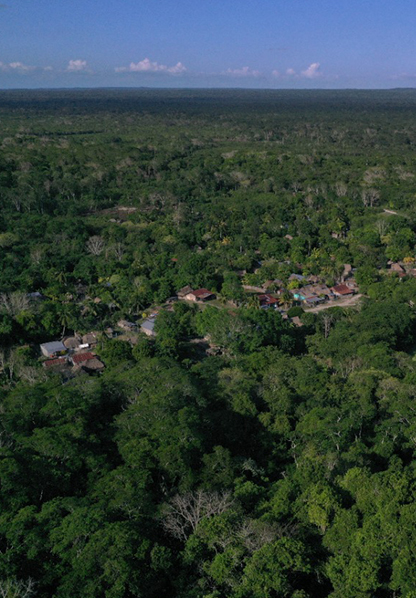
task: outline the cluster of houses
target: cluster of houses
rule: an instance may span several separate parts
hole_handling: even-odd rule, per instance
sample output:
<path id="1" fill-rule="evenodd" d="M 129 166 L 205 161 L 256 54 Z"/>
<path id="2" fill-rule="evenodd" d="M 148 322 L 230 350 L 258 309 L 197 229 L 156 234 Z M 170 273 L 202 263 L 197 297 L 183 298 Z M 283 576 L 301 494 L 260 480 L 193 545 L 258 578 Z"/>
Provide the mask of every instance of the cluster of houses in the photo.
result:
<path id="1" fill-rule="evenodd" d="M 71 372 L 73 375 L 81 370 L 89 373 L 102 371 L 105 367 L 103 363 L 96 354 L 93 349 L 96 345 L 98 341 L 98 335 L 94 331 L 85 335 L 76 335 L 64 338 L 62 341 L 53 341 L 41 344 L 40 348 L 42 356 L 46 358 L 42 364 L 45 369 L 51 371 L 57 370 Z"/>
<path id="2" fill-rule="evenodd" d="M 324 284 L 308 284 L 302 287 L 290 291 L 294 299 L 301 302 L 306 306 L 312 307 L 329 301 L 335 301 L 341 298 L 353 296 L 357 291 L 357 285 L 353 282 L 348 283 L 343 283 L 330 287 Z"/>
<path id="3" fill-rule="evenodd" d="M 296 287 L 288 290 L 294 301 L 304 305 L 306 307 L 313 307 L 320 304 L 334 301 L 351 296 L 358 292 L 358 287 L 353 277 L 353 273 L 352 268 L 349 264 L 345 264 L 340 284 L 330 287 L 323 283 L 320 277 L 315 275 L 306 276 L 292 272 L 288 279 L 288 283 L 296 283 Z M 267 280 L 262 287 L 258 287 L 243 285 L 243 288 L 247 291 L 256 292 L 260 304 L 260 308 L 264 309 L 273 308 L 283 312 L 281 296 L 287 292 L 283 281 L 277 279 L 272 280 Z"/>
<path id="4" fill-rule="evenodd" d="M 91 373 L 103 370 L 105 366 L 94 351 L 100 333 L 94 332 L 83 335 L 76 334 L 65 338 L 61 341 L 53 341 L 39 345 L 44 358 L 43 367 L 48 370 L 61 369 L 75 373 L 81 370 Z M 300 274 L 292 273 L 289 277 L 288 282 L 296 282 L 296 288 L 288 290 L 294 301 L 310 307 L 323 303 L 354 295 L 359 290 L 352 275 L 352 267 L 346 263 L 340 284 L 330 287 L 323 283 L 318 276 L 304 276 Z M 261 309 L 275 309 L 281 311 L 284 318 L 288 318 L 283 307 L 282 295 L 287 292 L 284 284 L 280 279 L 266 281 L 261 287 L 242 285 L 246 291 L 255 292 Z M 132 342 L 137 342 L 137 332 L 141 332 L 149 337 L 156 337 L 155 326 L 158 314 L 157 310 L 147 316 L 139 326 L 134 322 L 122 319 L 117 322 L 117 331 L 110 328 L 105 331 L 105 335 L 109 338 L 122 337 Z M 168 305 L 179 300 L 183 300 L 199 303 L 203 303 L 216 299 L 216 295 L 212 292 L 205 288 L 194 289 L 186 285 L 167 301 Z M 405 276 L 407 271 L 399 264 L 391 264 L 391 271 Z M 292 318 L 293 323 L 297 326 L 303 326 L 299 318 Z"/>
<path id="5" fill-rule="evenodd" d="M 407 276 L 416 277 L 416 269 L 413 264 L 406 264 L 403 262 L 395 262 L 389 261 L 387 265 L 388 265 L 388 274 L 397 274 L 399 278 L 403 278 Z"/>

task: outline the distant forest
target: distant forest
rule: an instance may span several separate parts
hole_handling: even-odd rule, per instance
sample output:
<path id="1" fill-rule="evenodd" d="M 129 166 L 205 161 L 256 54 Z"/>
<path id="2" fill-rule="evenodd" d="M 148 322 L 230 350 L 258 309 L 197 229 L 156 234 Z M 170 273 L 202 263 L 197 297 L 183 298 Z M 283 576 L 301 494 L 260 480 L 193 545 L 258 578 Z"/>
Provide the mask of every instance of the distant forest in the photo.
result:
<path id="1" fill-rule="evenodd" d="M 360 91 L 81 89 L 77 90 L 0 90 L 0 598 L 416 598 L 416 90 Z M 208 302 L 189 299 L 194 289 L 210 295 Z M 312 284 L 319 309 L 308 306 L 307 296 Z M 354 293 L 353 303 L 338 301 L 337 292 Z"/>

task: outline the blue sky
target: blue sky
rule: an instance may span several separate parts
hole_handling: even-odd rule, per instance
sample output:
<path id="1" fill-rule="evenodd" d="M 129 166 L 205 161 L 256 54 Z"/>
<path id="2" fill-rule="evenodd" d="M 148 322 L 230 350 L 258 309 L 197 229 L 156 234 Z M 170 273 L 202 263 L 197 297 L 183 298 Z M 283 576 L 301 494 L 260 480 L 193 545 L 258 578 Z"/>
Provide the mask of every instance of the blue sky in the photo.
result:
<path id="1" fill-rule="evenodd" d="M 71 87 L 122 86 L 183 87 L 334 88 L 366 88 L 413 87 L 416 82 L 416 0 L 98 0 L 4 0 L 0 5 L 0 88 L 20 87 Z"/>

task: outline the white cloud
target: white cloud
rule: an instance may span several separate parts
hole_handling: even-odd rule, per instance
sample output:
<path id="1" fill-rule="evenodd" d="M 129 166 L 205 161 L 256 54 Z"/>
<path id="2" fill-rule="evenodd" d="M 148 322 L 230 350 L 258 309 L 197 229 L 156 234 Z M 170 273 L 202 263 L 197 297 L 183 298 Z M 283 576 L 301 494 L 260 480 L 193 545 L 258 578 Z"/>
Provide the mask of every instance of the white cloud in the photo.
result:
<path id="1" fill-rule="evenodd" d="M 7 72 L 13 72 L 26 73 L 30 71 L 36 70 L 37 67 L 33 66 L 30 66 L 18 61 L 14 61 L 16 62 L 6 63 L 0 62 L 0 71 Z"/>
<path id="2" fill-rule="evenodd" d="M 243 67 L 239 69 L 233 69 L 229 68 L 224 74 L 229 75 L 240 77 L 257 77 L 261 75 L 260 71 L 251 69 L 250 67 L 246 66 Z"/>
<path id="3" fill-rule="evenodd" d="M 66 69 L 67 72 L 75 72 L 88 71 L 87 61 L 78 59 L 76 60 L 70 60 Z"/>
<path id="4" fill-rule="evenodd" d="M 148 57 L 136 63 L 133 62 L 132 61 L 128 67 L 119 67 L 115 68 L 115 72 L 136 72 L 159 73 L 166 73 L 176 75 L 184 73 L 188 69 L 180 62 L 173 66 L 169 66 L 150 61 Z"/>
<path id="5" fill-rule="evenodd" d="M 286 71 L 286 75 L 292 76 L 296 75 L 296 71 L 292 68 L 288 68 Z"/>
<path id="6" fill-rule="evenodd" d="M 312 63 L 307 69 L 301 72 L 301 76 L 312 79 L 321 76 L 321 74 L 319 71 L 320 67 L 320 63 L 315 62 L 317 63 Z"/>
<path id="7" fill-rule="evenodd" d="M 275 69 L 275 70 L 272 71 L 272 76 L 275 77 L 280 77 L 280 73 L 279 71 Z"/>

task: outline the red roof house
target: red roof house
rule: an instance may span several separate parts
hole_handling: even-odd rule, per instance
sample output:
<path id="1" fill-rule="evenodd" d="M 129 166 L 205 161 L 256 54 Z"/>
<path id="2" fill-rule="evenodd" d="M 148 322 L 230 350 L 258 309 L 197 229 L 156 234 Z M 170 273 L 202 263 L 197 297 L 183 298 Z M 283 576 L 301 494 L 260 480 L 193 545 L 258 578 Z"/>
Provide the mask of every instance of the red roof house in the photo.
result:
<path id="1" fill-rule="evenodd" d="M 331 289 L 335 295 L 341 296 L 345 296 L 352 295 L 356 292 L 345 284 L 341 284 L 335 286 Z"/>
<path id="2" fill-rule="evenodd" d="M 59 358 L 47 360 L 48 361 L 43 362 L 43 367 L 44 367 L 48 369 L 54 367 L 61 367 L 66 365 L 67 363 L 66 357 L 59 357 Z"/>
<path id="3" fill-rule="evenodd" d="M 277 299 L 271 295 L 269 294 L 263 294 L 258 296 L 261 308 L 262 307 L 275 305 L 280 303 L 279 299 Z"/>
<path id="4" fill-rule="evenodd" d="M 96 356 L 90 352 L 89 352 L 84 353 L 71 355 L 71 359 L 74 365 L 79 365 L 96 358 Z"/>

